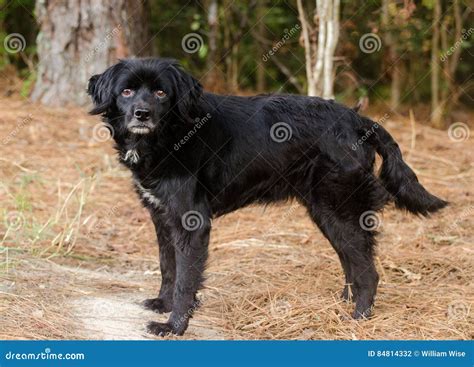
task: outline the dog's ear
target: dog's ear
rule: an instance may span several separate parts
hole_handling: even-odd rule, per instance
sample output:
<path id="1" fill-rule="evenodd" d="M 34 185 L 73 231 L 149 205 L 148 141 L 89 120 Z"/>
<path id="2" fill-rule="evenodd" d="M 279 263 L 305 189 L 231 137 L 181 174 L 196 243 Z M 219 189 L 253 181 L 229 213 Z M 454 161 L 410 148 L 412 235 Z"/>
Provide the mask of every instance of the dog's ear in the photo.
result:
<path id="1" fill-rule="evenodd" d="M 193 118 L 200 99 L 203 92 L 203 87 L 194 77 L 184 71 L 178 63 L 172 63 L 169 68 L 170 72 L 173 74 L 174 86 L 174 93 L 175 97 L 174 104 L 174 110 L 178 117 L 187 122 L 194 122 Z"/>
<path id="2" fill-rule="evenodd" d="M 88 112 L 91 114 L 94 115 L 105 113 L 109 108 L 112 101 L 111 100 L 112 97 L 109 83 L 106 82 L 104 75 L 104 74 L 100 74 L 94 75 L 90 78 L 88 83 L 87 92 L 92 98 L 94 104 L 94 108 Z"/>
<path id="3" fill-rule="evenodd" d="M 113 88 L 118 75 L 123 66 L 122 63 L 120 63 L 110 67 L 102 74 L 93 75 L 89 80 L 87 89 L 87 93 L 91 96 L 95 107 L 88 113 L 94 115 L 106 113 L 112 105 L 114 100 Z"/>

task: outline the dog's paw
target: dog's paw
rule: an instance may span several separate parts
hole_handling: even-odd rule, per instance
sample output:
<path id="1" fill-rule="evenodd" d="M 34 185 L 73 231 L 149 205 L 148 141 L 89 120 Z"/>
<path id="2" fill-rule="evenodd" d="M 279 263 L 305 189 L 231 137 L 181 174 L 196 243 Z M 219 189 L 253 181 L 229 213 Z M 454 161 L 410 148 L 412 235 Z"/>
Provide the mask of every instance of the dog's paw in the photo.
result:
<path id="1" fill-rule="evenodd" d="M 356 306 L 356 308 L 354 312 L 352 314 L 352 318 L 356 320 L 368 320 L 372 315 L 372 307 L 365 308 L 361 308 Z"/>
<path id="2" fill-rule="evenodd" d="M 159 298 L 155 298 L 151 299 L 147 299 L 142 303 L 144 308 L 148 309 L 161 314 L 162 313 L 166 313 L 171 312 L 172 308 L 171 302 L 167 302 L 163 299 Z"/>
<path id="3" fill-rule="evenodd" d="M 169 335 L 173 334 L 177 334 L 177 332 L 173 330 L 173 328 L 170 324 L 166 323 L 152 322 L 147 323 L 147 332 L 148 332 L 155 335 L 163 337 Z"/>

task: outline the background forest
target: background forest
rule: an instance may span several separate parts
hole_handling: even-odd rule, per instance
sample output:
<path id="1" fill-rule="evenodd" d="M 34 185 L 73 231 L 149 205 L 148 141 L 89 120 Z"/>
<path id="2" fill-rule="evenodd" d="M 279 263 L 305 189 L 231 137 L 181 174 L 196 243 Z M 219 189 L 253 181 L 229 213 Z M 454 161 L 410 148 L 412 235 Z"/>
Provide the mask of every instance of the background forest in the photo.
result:
<path id="1" fill-rule="evenodd" d="M 88 76 L 101 71 L 120 57 L 139 56 L 159 56 L 176 58 L 196 75 L 210 91 L 245 94 L 274 92 L 305 93 L 311 89 L 312 80 L 307 76 L 308 52 L 314 65 L 322 49 L 311 47 L 318 42 L 324 15 L 312 1 L 223 0 L 183 1 L 87 1 L 83 2 L 65 1 L 1 0 L 0 36 L 0 71 L 11 84 L 3 93 L 15 93 L 17 88 L 22 95 L 50 104 L 69 102 L 85 104 L 85 95 L 72 96 L 79 89 L 84 89 Z M 318 2 L 337 11 L 335 48 L 331 56 L 331 71 L 335 98 L 345 103 L 353 103 L 361 97 L 369 97 L 370 104 L 401 113 L 414 109 L 418 118 L 443 129 L 456 121 L 467 120 L 461 110 L 472 106 L 474 90 L 472 37 L 474 30 L 472 11 L 468 1 L 423 0 L 329 1 Z"/>

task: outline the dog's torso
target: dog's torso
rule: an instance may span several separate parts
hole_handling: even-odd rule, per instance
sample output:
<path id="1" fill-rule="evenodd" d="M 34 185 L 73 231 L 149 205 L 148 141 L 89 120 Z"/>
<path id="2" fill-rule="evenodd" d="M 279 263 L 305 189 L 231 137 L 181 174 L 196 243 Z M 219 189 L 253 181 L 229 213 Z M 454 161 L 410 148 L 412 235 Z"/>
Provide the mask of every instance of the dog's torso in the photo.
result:
<path id="1" fill-rule="evenodd" d="M 194 195 L 205 196 L 213 215 L 222 215 L 254 202 L 266 203 L 295 198 L 302 201 L 309 200 L 307 195 L 311 188 L 306 186 L 312 177 L 326 175 L 339 170 L 350 170 L 363 165 L 363 169 L 371 172 L 375 152 L 370 146 L 354 151 L 351 147 L 358 138 L 358 130 L 362 123 L 354 111 L 333 102 L 311 97 L 275 95 L 248 97 L 222 96 L 204 93 L 202 107 L 195 114 L 196 125 L 181 126 L 171 123 L 152 136 L 125 139 L 123 144 L 117 144 L 121 161 L 132 171 L 137 192 L 146 206 L 156 208 L 170 205 L 181 188 L 194 191 Z M 347 121 L 353 122 L 352 126 L 347 126 Z"/>

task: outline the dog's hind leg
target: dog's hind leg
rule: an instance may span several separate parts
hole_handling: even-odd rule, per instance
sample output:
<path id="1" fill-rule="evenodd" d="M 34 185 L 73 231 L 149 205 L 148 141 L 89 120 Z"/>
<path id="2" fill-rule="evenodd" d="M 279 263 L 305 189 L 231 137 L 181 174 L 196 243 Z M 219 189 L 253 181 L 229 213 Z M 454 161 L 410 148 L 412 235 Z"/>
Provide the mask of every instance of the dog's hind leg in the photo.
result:
<path id="1" fill-rule="evenodd" d="M 171 312 L 173 303 L 173 296 L 176 274 L 176 268 L 175 249 L 171 241 L 170 235 L 164 223 L 165 219 L 164 216 L 160 216 L 159 212 L 155 211 L 151 211 L 152 220 L 154 224 L 159 246 L 159 256 L 161 276 L 162 278 L 159 294 L 157 298 L 148 299 L 143 302 L 144 307 L 156 312 L 161 313 Z"/>
<path id="2" fill-rule="evenodd" d="M 373 176 L 360 170 L 359 171 L 330 173 L 315 180 L 311 194 L 311 199 L 307 206 L 313 220 L 334 248 L 338 255 L 345 273 L 346 283 L 342 297 L 349 298 L 349 284 L 356 304 L 355 310 L 353 314 L 353 318 L 365 318 L 370 316 L 377 288 L 379 278 L 374 265 L 373 256 L 375 245 L 375 233 L 360 224 L 360 217 L 367 212 L 375 214 L 386 202 L 386 193 Z"/>
<path id="3" fill-rule="evenodd" d="M 327 224 L 325 218 L 330 218 L 332 213 L 329 210 L 325 211 L 324 207 L 319 205 L 315 205 L 311 208 L 309 208 L 310 216 L 326 238 L 327 238 L 333 247 L 337 254 L 344 272 L 345 282 L 341 296 L 344 300 L 349 301 L 355 296 L 354 280 L 351 262 L 348 257 L 348 251 L 345 251 L 342 245 L 339 245 L 340 242 L 336 237 L 332 230 L 332 226 Z"/>
<path id="4" fill-rule="evenodd" d="M 325 222 L 325 218 L 329 218 L 332 214 L 331 210 L 325 209 L 324 205 L 320 204 L 310 204 L 308 207 L 308 211 L 312 219 L 323 234 L 330 242 L 337 254 L 344 272 L 345 282 L 341 297 L 346 301 L 350 301 L 355 295 L 353 276 L 351 265 L 346 252 L 340 249 L 336 242 L 332 240 L 333 236 L 328 225 Z"/>
<path id="5" fill-rule="evenodd" d="M 311 216 L 335 250 L 338 255 L 344 270 L 346 283 L 342 295 L 344 299 L 348 299 L 351 292 L 357 305 L 353 315 L 354 318 L 361 318 L 370 316 L 378 282 L 378 275 L 375 268 L 373 260 L 373 249 L 375 245 L 375 240 L 372 233 L 364 231 L 358 224 L 358 218 L 347 219 L 330 210 L 325 209 L 320 203 L 313 206 L 311 212 Z"/>

